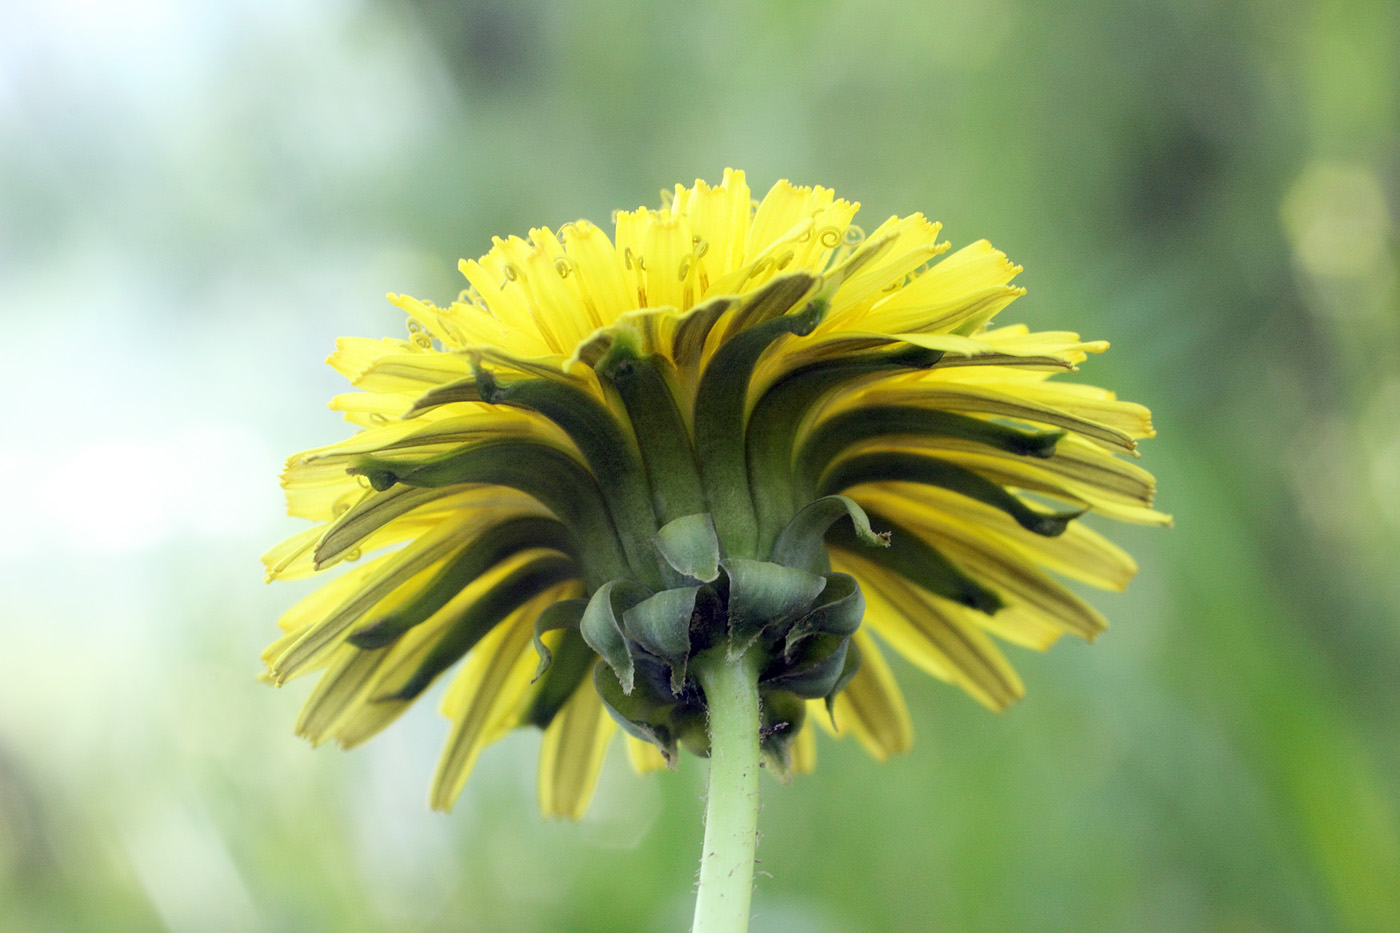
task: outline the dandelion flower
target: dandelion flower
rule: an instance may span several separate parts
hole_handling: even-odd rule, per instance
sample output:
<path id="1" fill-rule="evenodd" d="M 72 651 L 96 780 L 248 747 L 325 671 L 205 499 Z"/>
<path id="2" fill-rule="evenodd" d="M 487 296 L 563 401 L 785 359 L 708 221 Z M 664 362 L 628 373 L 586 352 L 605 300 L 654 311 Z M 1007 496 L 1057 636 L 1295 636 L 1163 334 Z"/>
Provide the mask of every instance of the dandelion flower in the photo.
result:
<path id="1" fill-rule="evenodd" d="M 433 807 L 451 808 L 483 748 L 519 726 L 542 729 L 538 796 L 545 815 L 578 818 L 588 805 L 609 740 L 621 726 L 634 764 L 643 771 L 674 761 L 682 748 L 707 755 L 718 668 L 742 669 L 757 689 L 762 760 L 782 777 L 814 766 L 816 729 L 852 736 L 878 760 L 908 748 L 912 735 L 905 703 L 884 656 L 889 649 L 997 711 L 1024 692 L 998 642 L 1044 650 L 1065 633 L 1092 640 L 1106 621 L 1058 578 L 1119 590 L 1137 570 L 1131 558 L 1079 519 L 1088 512 L 1146 525 L 1170 521 L 1152 508 L 1154 479 L 1131 461 L 1138 441 L 1154 434 L 1148 411 L 1105 390 L 1059 379 L 1107 344 L 993 321 L 1023 290 L 1011 282 L 1020 269 L 984 240 L 953 251 L 924 216 L 892 217 L 867 234 L 852 223 L 858 204 L 781 180 L 756 203 L 741 172 L 727 171 L 720 185 L 675 186 L 660 208 L 617 212 L 613 237 L 585 220 L 496 241 L 485 256 L 459 265 L 468 286 L 448 307 L 391 294 L 408 319 L 407 339 L 342 338 L 328 362 L 356 388 L 330 404 L 361 430 L 345 441 L 292 456 L 282 477 L 290 513 L 316 523 L 264 556 L 269 579 L 329 578 L 280 619 L 283 634 L 263 655 L 271 682 L 318 674 L 296 729 L 311 741 L 355 746 L 384 729 L 440 678 L 451 678 L 441 702 L 451 727 L 430 793 Z"/>

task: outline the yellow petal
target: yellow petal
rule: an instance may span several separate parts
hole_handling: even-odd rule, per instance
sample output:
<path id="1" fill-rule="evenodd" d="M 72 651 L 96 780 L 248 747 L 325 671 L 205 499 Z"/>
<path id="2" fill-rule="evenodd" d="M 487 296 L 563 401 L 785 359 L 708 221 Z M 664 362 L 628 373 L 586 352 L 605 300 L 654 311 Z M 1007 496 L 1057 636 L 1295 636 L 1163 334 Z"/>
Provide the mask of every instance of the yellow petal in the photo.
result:
<path id="1" fill-rule="evenodd" d="M 326 530 L 326 524 L 321 524 L 303 531 L 285 540 L 262 555 L 261 560 L 264 566 L 268 583 L 277 578 L 297 579 L 307 575 L 314 571 L 311 555 L 317 543 Z M 304 565 L 304 571 L 287 573 L 287 569 L 299 562 Z"/>
<path id="2" fill-rule="evenodd" d="M 784 178 L 775 183 L 759 204 L 750 225 L 745 260 L 750 262 L 783 238 L 798 224 L 811 218 L 812 214 L 831 203 L 832 190 L 824 188 L 811 188 L 795 186 Z"/>
<path id="3" fill-rule="evenodd" d="M 623 272 L 627 285 L 627 290 L 630 296 L 622 308 L 641 308 L 654 306 L 646 290 L 645 257 L 646 233 L 652 219 L 652 212 L 646 208 L 638 208 L 636 211 L 616 211 L 614 243 L 617 255 L 622 259 Z"/>
<path id="4" fill-rule="evenodd" d="M 1137 565 L 1127 553 L 1079 521 L 1071 522 L 1063 534 L 1055 537 L 1036 535 L 1020 527 L 1014 520 L 998 509 L 939 488 L 905 483 L 880 483 L 859 487 L 848 493 L 858 501 L 900 516 L 901 520 L 936 531 L 946 530 L 981 536 L 1038 566 L 1102 589 L 1122 590 L 1137 571 Z"/>
<path id="5" fill-rule="evenodd" d="M 676 203 L 683 203 L 688 212 L 695 241 L 698 298 L 706 298 L 715 293 L 711 285 L 742 265 L 747 247 L 751 207 L 751 194 L 743 172 L 727 169 L 720 185 L 712 187 L 698 180 L 690 197 Z"/>
<path id="6" fill-rule="evenodd" d="M 873 303 L 884 300 L 905 286 L 905 278 L 947 248 L 948 244 L 936 241 L 942 226 L 917 213 L 906 217 L 891 217 L 866 237 L 867 244 L 889 237 L 890 242 L 876 261 L 867 264 L 845 280 L 834 296 L 828 318 L 818 332 L 832 332 L 855 327 L 868 330 L 886 330 L 882 324 L 872 322 L 865 317 Z"/>
<path id="7" fill-rule="evenodd" d="M 463 261 L 459 268 L 480 297 L 480 304 L 498 323 L 500 330 L 499 346 L 506 347 L 523 356 L 539 356 L 560 352 L 546 341 L 536 326 L 525 296 L 514 282 L 520 273 L 503 260 L 495 248 L 479 261 Z"/>
<path id="8" fill-rule="evenodd" d="M 538 661 L 532 645 L 533 622 L 544 607 L 557 600 L 562 588 L 556 587 L 528 601 L 492 630 L 472 651 L 447 691 L 442 704 L 442 713 L 453 723 L 435 774 L 430 795 L 430 804 L 435 810 L 450 810 L 463 789 L 482 748 L 500 738 L 513 727 L 519 706 L 529 694 L 530 682 Z"/>
<path id="9" fill-rule="evenodd" d="M 383 356 L 394 354 L 409 354 L 414 352 L 413 346 L 407 341 L 389 338 L 375 339 L 359 337 L 341 337 L 336 340 L 336 350 L 327 358 L 326 363 L 347 379 L 352 381 L 362 372 Z"/>
<path id="10" fill-rule="evenodd" d="M 992 450 L 974 442 L 951 438 L 913 438 L 894 443 L 862 444 L 861 453 L 872 450 L 929 452 L 944 460 L 963 466 L 1003 486 L 1051 496 L 1079 506 L 1084 506 L 1115 520 L 1144 525 L 1170 526 L 1172 517 L 1114 493 L 1063 475 L 1054 468 L 1055 458 L 1031 458 Z"/>
<path id="11" fill-rule="evenodd" d="M 392 555 L 387 555 L 354 567 L 326 583 L 318 589 L 304 597 L 282 614 L 278 621 L 279 627 L 285 632 L 297 632 L 322 618 L 362 586 L 374 575 L 381 573 Z"/>
<path id="12" fill-rule="evenodd" d="M 817 757 L 817 747 L 814 728 L 810 720 L 815 716 L 826 717 L 827 713 L 819 701 L 809 702 L 807 718 L 790 747 L 791 761 L 791 770 L 794 775 L 810 774 L 815 770 Z"/>
<path id="13" fill-rule="evenodd" d="M 977 578 L 991 584 L 1009 605 L 1039 620 L 1055 632 L 1067 631 L 1090 640 L 1107 626 L 1103 616 L 1068 589 L 1041 571 L 1013 549 L 998 545 L 994 537 L 977 534 L 965 525 L 949 523 L 938 529 L 925 527 L 920 529 L 938 549 L 970 571 Z M 995 620 L 1005 609 L 988 618 Z"/>
<path id="14" fill-rule="evenodd" d="M 572 271 L 585 298 L 585 308 L 591 316 L 597 319 L 596 326 L 605 326 L 612 323 L 625 311 L 637 308 L 635 288 L 628 283 L 622 259 L 612 243 L 601 229 L 586 221 L 564 224 L 560 231 Z"/>
<path id="15" fill-rule="evenodd" d="M 271 673 L 281 682 L 292 676 L 300 669 L 320 658 L 342 640 L 353 626 L 402 585 L 414 590 L 427 582 L 447 555 L 460 546 L 455 537 L 456 523 L 443 523 L 402 549 L 373 562 L 367 567 L 372 573 L 359 579 L 361 584 L 325 615 L 302 628 L 296 641 L 270 662 Z"/>
<path id="16" fill-rule="evenodd" d="M 563 348 L 560 352 L 566 355 L 602 323 L 583 288 L 581 281 L 558 238 L 547 228 L 531 229 L 532 250 L 524 259 L 525 279 L 533 294 L 537 322 L 548 323 Z"/>
<path id="17" fill-rule="evenodd" d="M 368 697 L 374 677 L 389 652 L 388 647 L 365 652 L 351 645 L 341 645 L 303 707 L 295 728 L 296 734 L 307 739 L 314 745 L 319 745 L 334 734 L 335 730 L 361 706 Z"/>
<path id="18" fill-rule="evenodd" d="M 625 735 L 629 763 L 638 774 L 644 774 L 667 768 L 667 763 L 663 754 L 653 743 L 642 740 L 630 735 Z"/>
<path id="19" fill-rule="evenodd" d="M 318 571 L 348 558 L 347 551 L 366 553 L 408 537 L 416 537 L 443 523 L 453 524 L 463 546 L 484 528 L 516 515 L 545 515 L 550 514 L 538 501 L 518 491 L 499 486 L 475 485 L 435 488 L 419 488 L 397 485 L 381 492 L 373 492 L 329 524 L 312 557 Z"/>
<path id="20" fill-rule="evenodd" d="M 664 307 L 685 308 L 694 303 L 695 292 L 692 232 L 687 218 L 683 216 L 666 216 L 651 220 L 645 231 L 641 256 L 648 307 Z"/>
<path id="21" fill-rule="evenodd" d="M 867 602 L 866 622 L 899 652 L 927 673 L 956 684 L 992 710 L 1001 710 L 1025 693 L 1021 680 L 974 619 L 978 613 L 932 595 L 873 562 L 844 551 L 833 552 L 833 566 L 856 577 Z"/>
<path id="22" fill-rule="evenodd" d="M 576 820 L 582 817 L 592 799 L 608 742 L 617 727 L 590 682 L 585 682 L 563 706 L 545 731 L 541 744 L 539 767 L 539 805 L 544 817 L 560 817 Z"/>
<path id="23" fill-rule="evenodd" d="M 473 375 L 470 362 L 464 355 L 455 353 L 428 352 L 396 353 L 379 354 L 375 359 L 364 362 L 347 377 L 356 387 L 369 392 L 407 395 L 415 398 L 440 385 L 448 384 Z"/>
<path id="24" fill-rule="evenodd" d="M 411 319 L 410 330 L 417 330 L 411 343 L 421 350 L 432 350 L 432 341 L 429 337 L 437 339 L 449 344 L 453 343 L 453 334 L 444 324 L 442 320 L 446 312 L 432 304 L 409 296 L 390 293 L 387 297 L 390 302 L 405 311 Z"/>
<path id="25" fill-rule="evenodd" d="M 914 405 L 939 410 L 987 414 L 1074 431 L 1104 447 L 1134 454 L 1136 450 L 1133 435 L 1098 418 L 1115 413 L 1102 405 L 1076 405 L 1073 410 L 1047 403 L 1047 398 L 1065 399 L 1052 393 L 1033 391 L 1030 385 L 1017 385 L 1013 392 L 998 388 L 959 384 L 943 377 L 948 371 L 936 369 L 909 377 L 896 377 L 871 390 L 865 399 L 871 404 L 895 404 Z"/>
<path id="26" fill-rule="evenodd" d="M 853 637 L 861 653 L 861 667 L 846 687 L 835 699 L 832 712 L 833 726 L 823 708 L 815 717 L 821 725 L 839 736 L 852 734 L 871 757 L 883 762 L 893 755 L 907 751 L 912 747 L 913 734 L 906 704 L 890 669 L 874 640 L 861 628 Z"/>
<path id="27" fill-rule="evenodd" d="M 572 288 L 560 275 L 548 250 L 518 236 L 496 241 L 490 257 L 499 265 L 505 280 L 501 295 L 509 296 L 511 305 L 523 308 L 533 330 L 548 348 L 550 353 L 567 356 L 579 339 L 589 331 L 577 305 L 568 293 Z M 543 231 L 536 231 L 540 242 L 545 242 Z"/>

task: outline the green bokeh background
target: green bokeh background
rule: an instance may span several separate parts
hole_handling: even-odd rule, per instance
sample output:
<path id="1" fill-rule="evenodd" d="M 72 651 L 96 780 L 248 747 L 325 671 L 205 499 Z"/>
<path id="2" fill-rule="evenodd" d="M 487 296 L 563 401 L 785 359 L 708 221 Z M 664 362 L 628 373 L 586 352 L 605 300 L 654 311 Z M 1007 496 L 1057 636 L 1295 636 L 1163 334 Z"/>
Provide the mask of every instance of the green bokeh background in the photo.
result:
<path id="1" fill-rule="evenodd" d="M 426 785 L 446 726 L 427 703 L 361 751 L 311 750 L 290 734 L 304 682 L 276 692 L 253 681 L 276 615 L 304 589 L 261 586 L 255 555 L 299 525 L 281 516 L 276 474 L 282 456 L 345 434 L 323 402 L 342 387 L 321 361 L 339 334 L 401 334 L 403 316 L 378 297 L 388 290 L 443 300 L 457 293 L 456 258 L 484 253 L 491 237 L 657 201 L 659 188 L 744 167 L 757 194 L 782 176 L 862 201 L 861 223 L 923 210 L 956 246 L 986 236 L 1023 266 L 1028 293 L 1001 318 L 1111 340 L 1080 377 L 1152 407 L 1160 437 L 1142 446 L 1175 530 L 1111 529 L 1143 566 L 1129 593 L 1093 596 L 1115 625 L 1095 646 L 1066 642 L 1045 656 L 1012 650 L 1029 695 L 1000 717 L 900 665 L 918 735 L 913 753 L 877 767 L 852 743 L 822 742 L 818 772 L 785 788 L 766 778 L 754 930 L 1400 930 L 1400 337 L 1396 221 L 1400 192 L 1400 8 L 1389 2 L 943 2 L 585 3 L 326 0 L 288 4 L 29 2 L 0 10 L 0 314 L 4 336 L 0 586 L 0 927 L 9 930 L 682 930 L 688 923 L 704 766 L 639 779 L 614 747 L 593 810 L 580 826 L 540 822 L 534 803 L 535 734 L 519 733 L 487 752 L 451 817 L 427 812 Z"/>

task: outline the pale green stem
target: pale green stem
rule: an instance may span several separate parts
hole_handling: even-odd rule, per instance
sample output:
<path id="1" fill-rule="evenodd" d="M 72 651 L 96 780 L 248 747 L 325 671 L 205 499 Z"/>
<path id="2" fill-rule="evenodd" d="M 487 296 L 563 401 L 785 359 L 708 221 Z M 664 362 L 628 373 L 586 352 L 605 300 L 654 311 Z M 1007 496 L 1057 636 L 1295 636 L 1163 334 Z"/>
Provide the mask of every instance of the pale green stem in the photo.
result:
<path id="1" fill-rule="evenodd" d="M 760 759 L 760 702 L 757 682 L 761 653 L 752 649 L 733 661 L 727 659 L 727 646 L 721 646 L 694 660 L 693 669 L 704 691 L 709 712 L 710 768 L 702 858 L 693 929 L 694 933 L 742 933 L 748 929 L 756 847 Z"/>

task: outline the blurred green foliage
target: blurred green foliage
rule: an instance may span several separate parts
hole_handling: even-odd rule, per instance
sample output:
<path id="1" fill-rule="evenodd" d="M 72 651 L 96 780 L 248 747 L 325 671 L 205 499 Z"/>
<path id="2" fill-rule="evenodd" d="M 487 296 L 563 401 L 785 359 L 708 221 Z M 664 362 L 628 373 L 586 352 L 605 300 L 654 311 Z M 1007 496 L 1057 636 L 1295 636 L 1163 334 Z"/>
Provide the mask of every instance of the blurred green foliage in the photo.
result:
<path id="1" fill-rule="evenodd" d="M 172 532 L 144 549 L 93 552 L 35 531 L 6 553 L 7 651 L 0 658 L 0 909 L 5 929 L 682 930 L 699 841 L 703 765 L 638 779 L 614 748 L 592 814 L 579 826 L 540 823 L 533 804 L 535 736 L 521 732 L 487 753 L 453 816 L 429 814 L 422 799 L 444 725 L 425 708 L 355 754 L 309 753 L 289 732 L 303 684 L 278 693 L 252 682 L 255 656 L 295 587 L 259 591 L 250 556 L 295 526 L 276 523 L 275 458 L 341 434 L 319 403 L 341 387 L 316 362 L 339 333 L 396 334 L 402 317 L 375 298 L 387 289 L 445 301 L 457 292 L 455 259 L 484 253 L 491 237 L 657 201 L 657 189 L 740 166 L 758 191 L 781 176 L 861 200 L 867 229 L 892 213 L 926 212 L 957 246 L 985 236 L 1023 265 L 1029 291 L 1002 318 L 1112 340 L 1081 377 L 1152 407 L 1161 437 L 1142 446 L 1175 530 L 1108 529 L 1143 565 L 1128 594 L 1091 597 L 1116 624 L 1098 643 L 1014 656 L 1029 696 L 1001 717 L 901 666 L 918 736 L 913 754 L 877 767 L 852 744 L 822 743 L 817 773 L 786 788 L 766 779 L 755 930 L 1393 930 L 1400 921 L 1400 623 L 1400 325 L 1395 218 L 1400 189 L 1400 7 L 1381 0 L 1262 3 L 809 2 L 325 2 L 234 11 L 146 3 L 96 38 L 41 7 L 19 8 L 0 72 L 0 291 L 7 346 L 29 348 L 0 386 L 23 410 L 0 455 L 18 470 L 66 448 L 53 422 L 175 446 L 175 427 L 206 416 L 245 426 L 262 455 L 255 510 L 217 535 Z M 103 457 L 85 459 L 94 502 L 130 494 L 129 476 Z"/>

